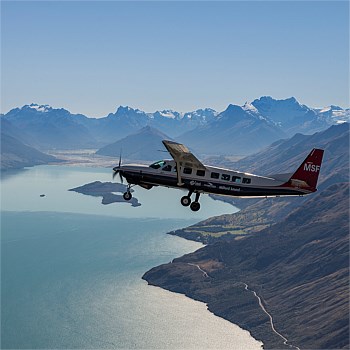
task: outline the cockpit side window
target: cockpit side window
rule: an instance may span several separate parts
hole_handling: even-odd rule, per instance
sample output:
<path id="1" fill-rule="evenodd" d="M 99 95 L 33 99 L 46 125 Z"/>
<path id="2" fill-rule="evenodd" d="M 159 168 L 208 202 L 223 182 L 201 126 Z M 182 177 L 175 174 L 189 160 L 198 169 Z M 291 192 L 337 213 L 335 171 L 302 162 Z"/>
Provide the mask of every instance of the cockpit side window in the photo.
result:
<path id="1" fill-rule="evenodd" d="M 192 168 L 186 167 L 183 169 L 183 173 L 186 174 L 191 174 L 192 172 Z"/>
<path id="2" fill-rule="evenodd" d="M 157 162 L 156 162 L 150 165 L 149 167 L 154 169 L 158 169 L 162 167 L 163 165 L 164 167 L 165 162 L 163 161 L 159 161 Z"/>
<path id="3" fill-rule="evenodd" d="M 161 169 L 164 171 L 171 171 L 172 167 L 172 166 L 168 164 L 168 165 L 165 166 Z"/>

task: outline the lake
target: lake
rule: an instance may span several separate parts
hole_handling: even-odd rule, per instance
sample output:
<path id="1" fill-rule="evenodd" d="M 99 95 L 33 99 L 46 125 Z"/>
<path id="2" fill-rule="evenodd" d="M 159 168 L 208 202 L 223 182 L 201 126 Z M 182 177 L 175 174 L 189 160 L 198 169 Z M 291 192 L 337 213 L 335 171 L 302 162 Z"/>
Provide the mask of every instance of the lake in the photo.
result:
<path id="1" fill-rule="evenodd" d="M 232 212 L 237 209 L 228 204 L 212 200 L 207 196 L 201 196 L 201 210 L 196 213 L 180 205 L 181 191 L 156 188 L 149 191 L 135 187 L 135 195 L 142 205 L 138 208 L 126 203 L 114 203 L 106 206 L 101 204 L 101 199 L 68 191 L 68 189 L 95 181 L 111 181 L 111 169 L 61 166 L 38 166 L 10 176 L 2 177 L 1 184 L 1 339 L 2 348 L 22 349 L 26 348 L 65 349 L 71 348 L 162 349 L 261 349 L 261 343 L 253 339 L 248 332 L 208 312 L 205 305 L 180 295 L 149 285 L 140 278 L 150 268 L 200 248 L 201 244 L 164 234 L 168 231 L 187 226 L 207 217 Z"/>

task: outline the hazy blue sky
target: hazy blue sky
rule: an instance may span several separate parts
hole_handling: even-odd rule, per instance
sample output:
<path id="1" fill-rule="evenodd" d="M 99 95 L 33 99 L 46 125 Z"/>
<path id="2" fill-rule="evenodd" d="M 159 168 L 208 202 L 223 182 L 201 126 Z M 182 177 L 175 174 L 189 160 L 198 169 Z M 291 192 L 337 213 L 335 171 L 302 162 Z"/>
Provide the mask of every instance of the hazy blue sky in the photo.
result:
<path id="1" fill-rule="evenodd" d="M 113 111 L 120 105 L 127 105 L 150 112 L 167 108 L 184 112 L 208 106 L 222 112 L 229 103 L 242 104 L 264 95 L 280 98 L 296 97 L 299 101 L 312 107 L 321 107 L 331 104 L 349 107 L 349 3 L 345 1 L 247 1 L 147 2 L 91 1 L 37 2 L 1 1 L 2 112 L 33 102 L 67 108 L 72 112 L 101 117 Z"/>

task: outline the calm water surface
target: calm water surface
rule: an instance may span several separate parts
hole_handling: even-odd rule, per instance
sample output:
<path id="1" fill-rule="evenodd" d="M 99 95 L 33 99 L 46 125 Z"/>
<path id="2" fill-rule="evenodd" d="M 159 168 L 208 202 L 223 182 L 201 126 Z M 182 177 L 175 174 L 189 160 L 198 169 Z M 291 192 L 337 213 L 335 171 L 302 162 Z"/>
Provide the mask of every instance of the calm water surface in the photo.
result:
<path id="1" fill-rule="evenodd" d="M 6 178 L 2 178 L 1 250 L 1 347 L 17 349 L 30 348 L 60 349 L 77 348 L 159 349 L 260 349 L 261 345 L 246 332 L 234 325 L 209 313 L 205 305 L 180 295 L 147 285 L 141 278 L 144 272 L 154 266 L 170 261 L 176 257 L 200 248 L 200 244 L 164 234 L 168 231 L 186 226 L 211 215 L 233 212 L 233 207 L 202 196 L 203 212 L 194 213 L 178 204 L 182 192 L 163 189 L 147 190 L 136 190 L 135 195 L 143 205 L 135 208 L 125 203 L 116 203 L 106 206 L 100 204 L 101 199 L 66 191 L 70 188 L 94 181 L 110 181 L 110 170 L 69 167 L 44 166 L 34 168 Z M 39 198 L 40 193 L 45 193 L 47 197 Z"/>

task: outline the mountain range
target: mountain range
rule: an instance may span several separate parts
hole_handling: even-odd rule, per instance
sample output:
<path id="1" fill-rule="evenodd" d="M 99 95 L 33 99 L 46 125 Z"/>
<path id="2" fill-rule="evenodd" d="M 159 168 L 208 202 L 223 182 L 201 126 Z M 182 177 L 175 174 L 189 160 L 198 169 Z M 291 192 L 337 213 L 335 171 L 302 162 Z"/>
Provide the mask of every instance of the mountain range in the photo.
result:
<path id="1" fill-rule="evenodd" d="M 297 102 L 294 97 L 283 100 L 277 100 L 270 97 L 262 97 L 242 106 L 229 105 L 225 111 L 219 113 L 209 108 L 199 109 L 195 111 L 184 113 L 169 110 L 157 111 L 153 113 L 147 113 L 138 109 L 120 106 L 115 113 L 111 113 L 102 118 L 90 118 L 82 114 L 73 114 L 62 108 L 58 109 L 45 105 L 33 104 L 14 109 L 1 116 L 1 120 L 5 120 L 11 124 L 13 130 L 11 136 L 30 146 L 43 150 L 54 149 L 100 148 L 136 133 L 145 126 L 149 126 L 177 140 L 185 143 L 196 151 L 205 154 L 214 154 L 219 152 L 223 154 L 248 154 L 256 151 L 278 139 L 290 137 L 296 132 L 309 133 L 326 129 L 328 126 L 350 120 L 350 110 L 334 106 L 321 109 L 310 108 Z M 4 128 L 4 133 L 8 134 L 8 124 Z"/>

